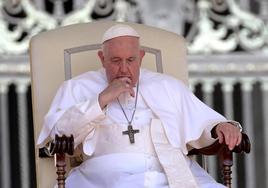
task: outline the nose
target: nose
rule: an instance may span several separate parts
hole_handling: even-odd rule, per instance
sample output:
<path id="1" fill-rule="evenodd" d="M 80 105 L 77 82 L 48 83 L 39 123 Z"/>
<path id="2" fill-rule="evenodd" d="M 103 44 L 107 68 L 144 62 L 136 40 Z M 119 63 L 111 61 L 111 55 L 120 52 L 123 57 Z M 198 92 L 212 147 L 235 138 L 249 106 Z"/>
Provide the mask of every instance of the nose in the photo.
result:
<path id="1" fill-rule="evenodd" d="M 127 66 L 128 66 L 126 61 L 122 61 L 124 62 L 121 62 L 120 67 L 121 72 L 127 72 Z"/>

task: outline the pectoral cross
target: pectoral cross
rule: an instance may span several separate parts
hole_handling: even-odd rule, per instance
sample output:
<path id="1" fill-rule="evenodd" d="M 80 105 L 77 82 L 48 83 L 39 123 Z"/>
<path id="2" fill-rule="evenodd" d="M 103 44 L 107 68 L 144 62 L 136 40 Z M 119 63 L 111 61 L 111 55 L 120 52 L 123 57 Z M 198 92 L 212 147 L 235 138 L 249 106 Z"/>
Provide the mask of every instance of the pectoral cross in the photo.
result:
<path id="1" fill-rule="evenodd" d="M 132 125 L 128 125 L 128 130 L 122 132 L 123 135 L 128 135 L 129 137 L 130 142 L 131 144 L 135 143 L 135 141 L 134 134 L 139 133 L 139 130 L 137 129 L 133 129 Z"/>

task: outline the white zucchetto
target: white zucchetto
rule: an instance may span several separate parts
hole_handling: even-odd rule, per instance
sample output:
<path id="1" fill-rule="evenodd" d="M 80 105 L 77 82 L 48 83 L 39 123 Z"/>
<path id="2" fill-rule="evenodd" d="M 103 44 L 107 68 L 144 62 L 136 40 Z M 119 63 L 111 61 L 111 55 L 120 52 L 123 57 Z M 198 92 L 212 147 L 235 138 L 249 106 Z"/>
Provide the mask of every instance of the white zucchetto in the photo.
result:
<path id="1" fill-rule="evenodd" d="M 118 37 L 123 36 L 129 36 L 138 37 L 138 38 L 140 37 L 136 30 L 135 30 L 131 27 L 127 25 L 119 24 L 115 25 L 114 25 L 107 30 L 105 32 L 103 35 L 101 42 L 102 43 L 103 43 L 108 40 Z"/>

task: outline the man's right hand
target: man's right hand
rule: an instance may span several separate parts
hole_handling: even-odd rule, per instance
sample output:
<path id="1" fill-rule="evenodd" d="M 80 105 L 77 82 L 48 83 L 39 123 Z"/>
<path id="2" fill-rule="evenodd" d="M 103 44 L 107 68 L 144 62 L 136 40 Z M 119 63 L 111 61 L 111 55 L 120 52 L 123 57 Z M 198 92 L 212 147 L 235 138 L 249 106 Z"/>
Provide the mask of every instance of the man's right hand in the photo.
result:
<path id="1" fill-rule="evenodd" d="M 130 78 L 126 77 L 122 77 L 114 80 L 99 94 L 99 102 L 101 109 L 106 108 L 104 107 L 112 101 L 119 97 L 119 95 L 125 92 L 128 92 L 133 98 L 135 95 L 135 93 L 132 86 L 131 85 L 130 86 L 131 82 Z"/>

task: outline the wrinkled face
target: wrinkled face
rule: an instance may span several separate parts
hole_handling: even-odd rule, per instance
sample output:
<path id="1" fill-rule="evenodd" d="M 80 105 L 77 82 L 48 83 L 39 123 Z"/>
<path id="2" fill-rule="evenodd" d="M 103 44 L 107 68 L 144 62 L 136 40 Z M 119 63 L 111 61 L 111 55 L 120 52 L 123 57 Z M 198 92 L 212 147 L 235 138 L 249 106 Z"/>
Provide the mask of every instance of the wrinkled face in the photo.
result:
<path id="1" fill-rule="evenodd" d="M 136 84 L 139 78 L 139 74 L 140 70 L 141 62 L 144 55 L 144 51 L 140 49 L 139 40 L 137 37 L 125 36 L 117 37 L 105 42 L 103 46 L 103 51 L 99 51 L 98 54 L 102 63 L 102 64 L 106 71 L 106 75 L 109 83 L 116 79 L 124 77 L 130 78 L 132 88 Z"/>

